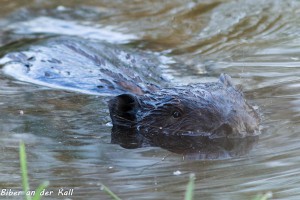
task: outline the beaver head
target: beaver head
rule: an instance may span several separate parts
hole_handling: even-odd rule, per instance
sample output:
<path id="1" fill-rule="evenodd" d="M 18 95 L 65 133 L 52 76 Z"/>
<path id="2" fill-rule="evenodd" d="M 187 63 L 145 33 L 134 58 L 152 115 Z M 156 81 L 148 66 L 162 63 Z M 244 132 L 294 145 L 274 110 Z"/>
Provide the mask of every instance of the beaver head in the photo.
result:
<path id="1" fill-rule="evenodd" d="M 171 88 L 162 89 L 150 94 L 150 93 L 139 96 L 131 94 L 122 94 L 113 98 L 109 102 L 109 107 L 110 115 L 112 120 L 113 126 L 132 127 L 136 128 L 137 132 L 148 138 L 150 138 L 161 135 L 188 135 L 207 136 L 211 138 L 226 137 L 242 137 L 259 134 L 259 118 L 255 110 L 246 102 L 241 91 L 236 88 L 232 83 L 230 76 L 222 74 L 217 82 L 205 83 L 201 83 Z"/>

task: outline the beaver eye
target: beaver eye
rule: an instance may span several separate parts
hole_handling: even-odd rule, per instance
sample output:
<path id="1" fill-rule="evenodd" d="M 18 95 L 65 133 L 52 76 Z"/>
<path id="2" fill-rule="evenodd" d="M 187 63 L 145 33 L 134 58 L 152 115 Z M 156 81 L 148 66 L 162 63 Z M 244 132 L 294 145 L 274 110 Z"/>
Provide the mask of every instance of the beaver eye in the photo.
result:
<path id="1" fill-rule="evenodd" d="M 181 117 L 182 113 L 181 115 L 181 112 L 178 111 L 174 111 L 172 114 L 173 118 L 177 118 Z"/>

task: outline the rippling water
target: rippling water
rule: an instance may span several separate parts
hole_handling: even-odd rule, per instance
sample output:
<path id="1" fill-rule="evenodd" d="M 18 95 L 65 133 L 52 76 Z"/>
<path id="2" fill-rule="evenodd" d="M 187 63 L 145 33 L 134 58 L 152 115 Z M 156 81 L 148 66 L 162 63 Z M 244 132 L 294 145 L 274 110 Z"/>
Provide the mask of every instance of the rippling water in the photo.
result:
<path id="1" fill-rule="evenodd" d="M 0 6 L 0 53 L 3 55 L 30 40 L 54 34 L 65 35 L 75 35 L 86 38 L 103 39 L 113 43 L 120 43 L 148 51 L 158 52 L 176 60 L 165 73 L 179 83 L 200 82 L 214 79 L 224 72 L 230 74 L 236 84 L 242 84 L 247 98 L 259 105 L 262 118 L 263 132 L 258 142 L 248 154 L 236 158 L 221 160 L 196 160 L 192 157 L 179 155 L 160 148 L 124 149 L 118 145 L 110 144 L 110 121 L 106 104 L 107 98 L 51 89 L 19 81 L 0 73 L 0 150 L 0 189 L 4 188 L 21 190 L 21 180 L 19 171 L 18 152 L 19 141 L 24 140 L 27 147 L 29 172 L 32 188 L 44 180 L 50 180 L 49 190 L 57 190 L 61 188 L 74 188 L 74 195 L 67 198 L 76 199 L 110 199 L 100 188 L 100 184 L 105 183 L 123 199 L 183 199 L 185 187 L 190 173 L 196 173 L 195 199 L 250 199 L 257 194 L 271 191 L 275 199 L 300 199 L 300 193 L 300 123 L 300 77 L 300 0 L 246 0 L 226 1 L 222 0 L 188 1 L 133 1 L 129 0 L 111 1 L 68 1 L 63 4 L 59 1 L 28 0 L 23 3 L 19 1 L 1 1 Z M 21 199 L 21 196 L 7 197 L 1 196 L 1 199 Z M 44 199 L 67 199 L 56 195 Z"/>

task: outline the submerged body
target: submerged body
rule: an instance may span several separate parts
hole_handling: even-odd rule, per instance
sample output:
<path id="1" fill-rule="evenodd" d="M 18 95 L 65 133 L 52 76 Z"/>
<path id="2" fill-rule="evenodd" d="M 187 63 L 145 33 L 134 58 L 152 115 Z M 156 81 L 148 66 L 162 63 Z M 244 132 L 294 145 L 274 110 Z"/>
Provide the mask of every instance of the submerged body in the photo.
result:
<path id="1" fill-rule="evenodd" d="M 164 67 L 159 57 L 149 53 L 128 49 L 121 46 L 92 40 L 88 40 L 71 37 L 57 37 L 48 39 L 33 41 L 29 41 L 24 45 L 20 47 L 20 51 L 16 52 L 10 52 L 0 59 L 0 64 L 4 65 L 3 70 L 6 74 L 23 81 L 45 86 L 52 88 L 65 89 L 95 95 L 107 95 L 111 96 L 127 92 L 137 94 L 141 94 L 154 91 L 162 86 L 165 87 L 169 84 L 161 75 L 160 67 Z"/>
<path id="2" fill-rule="evenodd" d="M 202 83 L 180 86 L 174 86 L 161 76 L 161 72 L 158 67 L 163 65 L 159 57 L 152 54 L 131 50 L 115 45 L 81 39 L 60 37 L 51 39 L 24 47 L 18 52 L 9 53 L 0 60 L 4 66 L 3 71 L 7 74 L 21 80 L 47 86 L 78 91 L 93 94 L 119 95 L 109 100 L 109 109 L 112 122 L 115 127 L 125 127 L 136 130 L 135 133 L 151 139 L 161 136 L 204 136 L 212 139 L 221 137 L 232 138 L 257 135 L 259 131 L 259 119 L 255 110 L 246 102 L 241 91 L 234 86 L 229 76 L 225 74 L 221 75 L 218 82 Z"/>

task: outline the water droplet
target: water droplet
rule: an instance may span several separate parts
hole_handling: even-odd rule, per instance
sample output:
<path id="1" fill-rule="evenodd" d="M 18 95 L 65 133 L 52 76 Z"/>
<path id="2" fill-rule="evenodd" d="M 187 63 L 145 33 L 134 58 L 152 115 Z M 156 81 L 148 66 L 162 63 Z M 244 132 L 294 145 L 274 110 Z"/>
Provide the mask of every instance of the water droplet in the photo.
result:
<path id="1" fill-rule="evenodd" d="M 177 176 L 182 174 L 182 172 L 178 170 L 174 172 L 172 172 L 174 173 L 172 174 Z"/>

